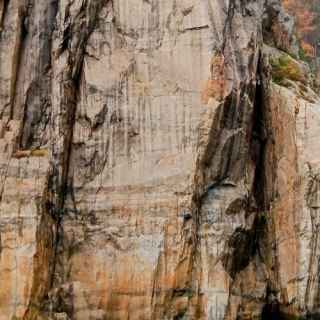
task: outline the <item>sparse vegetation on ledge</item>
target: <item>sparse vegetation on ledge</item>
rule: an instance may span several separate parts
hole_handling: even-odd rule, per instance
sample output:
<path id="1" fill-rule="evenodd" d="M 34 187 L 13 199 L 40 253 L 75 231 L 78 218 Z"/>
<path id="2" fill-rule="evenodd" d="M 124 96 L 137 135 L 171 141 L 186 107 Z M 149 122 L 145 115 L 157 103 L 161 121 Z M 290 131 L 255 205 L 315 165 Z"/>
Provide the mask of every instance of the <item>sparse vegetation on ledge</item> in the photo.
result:
<path id="1" fill-rule="evenodd" d="M 46 157 L 48 154 L 48 150 L 46 149 L 36 149 L 32 150 L 17 150 L 13 155 L 13 157 L 19 159 L 29 157 Z"/>
<path id="2" fill-rule="evenodd" d="M 280 85 L 285 85 L 286 80 L 298 81 L 306 84 L 306 80 L 305 76 L 299 67 L 298 63 L 296 62 L 291 58 L 287 55 L 284 55 L 280 57 L 275 59 L 271 59 L 272 73 L 272 78 L 274 82 Z"/>

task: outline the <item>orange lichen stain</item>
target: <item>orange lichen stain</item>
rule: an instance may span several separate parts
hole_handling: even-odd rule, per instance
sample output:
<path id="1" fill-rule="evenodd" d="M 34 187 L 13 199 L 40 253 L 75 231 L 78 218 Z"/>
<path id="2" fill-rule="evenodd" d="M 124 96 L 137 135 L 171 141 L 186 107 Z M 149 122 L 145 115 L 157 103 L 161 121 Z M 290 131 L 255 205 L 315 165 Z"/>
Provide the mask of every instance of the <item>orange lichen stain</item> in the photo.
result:
<path id="1" fill-rule="evenodd" d="M 48 153 L 47 149 L 37 149 L 33 150 L 17 150 L 13 155 L 14 158 L 18 159 L 30 157 L 45 157 L 49 154 Z"/>
<path id="2" fill-rule="evenodd" d="M 221 55 L 215 55 L 211 60 L 210 64 L 210 68 L 211 78 L 204 83 L 202 92 L 201 93 L 201 100 L 203 104 L 208 104 L 210 98 L 213 98 L 219 101 L 223 99 L 225 83 L 224 70 L 224 57 Z"/>
<path id="3" fill-rule="evenodd" d="M 31 151 L 29 150 L 17 150 L 13 155 L 13 157 L 19 159 L 23 158 L 28 157 L 31 155 Z"/>
<path id="4" fill-rule="evenodd" d="M 223 97 L 224 87 L 224 79 L 209 79 L 211 80 L 207 80 L 202 91 L 201 96 L 201 102 L 204 104 L 208 104 L 210 98 L 214 98 L 220 101 Z"/>

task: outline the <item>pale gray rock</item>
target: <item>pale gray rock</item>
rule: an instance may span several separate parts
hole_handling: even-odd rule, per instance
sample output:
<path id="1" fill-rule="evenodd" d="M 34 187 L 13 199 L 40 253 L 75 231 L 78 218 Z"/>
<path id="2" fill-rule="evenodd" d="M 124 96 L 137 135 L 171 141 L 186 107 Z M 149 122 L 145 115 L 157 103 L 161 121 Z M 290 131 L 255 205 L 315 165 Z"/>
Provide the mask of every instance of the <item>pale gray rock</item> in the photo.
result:
<path id="1" fill-rule="evenodd" d="M 0 319 L 41 320 L 45 319 L 108 320 L 257 319 L 262 315 L 270 320 L 270 304 L 278 306 L 279 312 L 293 317 L 318 312 L 318 283 L 320 248 L 318 237 L 320 198 L 319 136 L 320 132 L 320 101 L 312 88 L 307 66 L 293 57 L 289 59 L 302 77 L 275 82 L 272 59 L 297 52 L 293 21 L 283 11 L 278 0 L 178 0 L 49 0 L 0 0 Z"/>

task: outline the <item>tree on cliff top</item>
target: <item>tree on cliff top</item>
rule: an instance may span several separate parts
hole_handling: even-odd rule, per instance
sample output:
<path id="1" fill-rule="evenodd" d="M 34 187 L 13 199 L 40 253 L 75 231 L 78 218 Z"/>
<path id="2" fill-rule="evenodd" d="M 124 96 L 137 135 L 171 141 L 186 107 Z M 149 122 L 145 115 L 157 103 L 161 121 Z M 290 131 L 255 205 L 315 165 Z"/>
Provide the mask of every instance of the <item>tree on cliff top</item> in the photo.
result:
<path id="1" fill-rule="evenodd" d="M 303 1 L 299 0 L 283 0 L 284 6 L 289 13 L 294 16 L 296 21 L 297 35 L 300 42 L 301 46 L 305 53 L 307 57 L 312 58 L 317 54 L 316 50 L 316 46 L 318 41 L 317 31 L 320 31 L 320 15 L 319 0 L 307 0 Z"/>

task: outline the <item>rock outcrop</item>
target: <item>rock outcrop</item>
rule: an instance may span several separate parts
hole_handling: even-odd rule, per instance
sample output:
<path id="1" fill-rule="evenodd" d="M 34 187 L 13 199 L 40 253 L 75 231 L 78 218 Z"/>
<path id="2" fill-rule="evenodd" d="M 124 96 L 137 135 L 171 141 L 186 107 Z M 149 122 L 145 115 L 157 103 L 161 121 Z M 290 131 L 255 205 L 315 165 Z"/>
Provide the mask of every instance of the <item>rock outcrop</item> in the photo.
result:
<path id="1" fill-rule="evenodd" d="M 50 319 L 99 320 L 179 320 L 196 319 L 209 320 L 290 319 L 312 315 L 320 311 L 319 265 L 320 253 L 319 227 L 320 199 L 320 100 L 312 88 L 308 66 L 299 61 L 292 20 L 284 13 L 278 0 L 26 0 L 0 0 L 0 320 L 46 320 Z"/>

